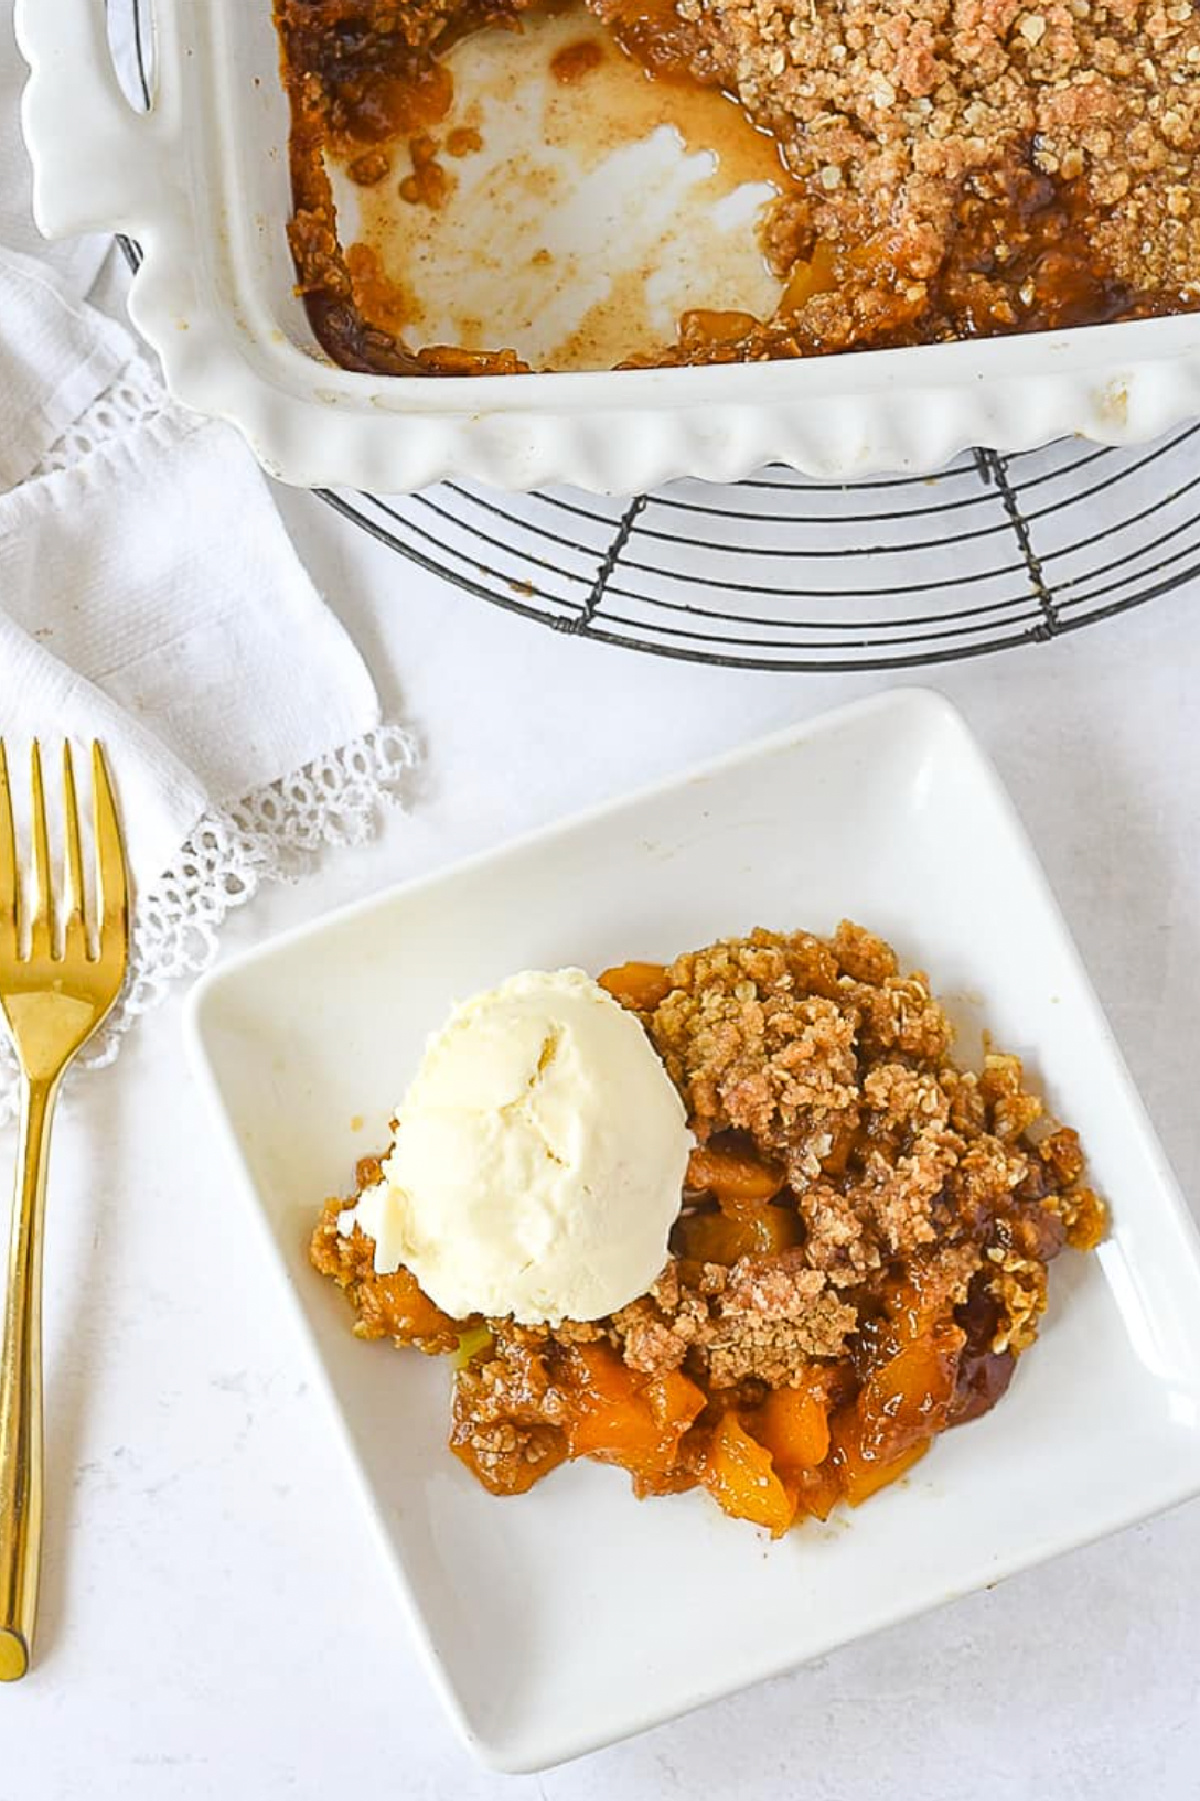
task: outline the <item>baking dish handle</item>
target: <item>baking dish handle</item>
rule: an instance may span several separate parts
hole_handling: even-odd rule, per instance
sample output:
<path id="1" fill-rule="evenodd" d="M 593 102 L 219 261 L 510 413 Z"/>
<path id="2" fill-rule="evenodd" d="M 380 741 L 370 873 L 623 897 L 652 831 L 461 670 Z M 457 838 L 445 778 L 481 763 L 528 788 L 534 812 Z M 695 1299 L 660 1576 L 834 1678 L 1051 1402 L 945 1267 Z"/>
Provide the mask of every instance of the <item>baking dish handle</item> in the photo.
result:
<path id="1" fill-rule="evenodd" d="M 44 236 L 55 238 L 87 231 L 137 230 L 157 215 L 170 191 L 174 133 L 168 116 L 169 104 L 161 93 L 151 113 L 135 113 L 120 90 L 107 39 L 104 0 L 16 0 L 14 18 L 17 42 L 30 71 L 22 103 L 22 125 L 34 172 L 34 217 Z M 166 62 L 163 40 L 169 6 L 158 0 L 157 32 L 160 69 Z"/>

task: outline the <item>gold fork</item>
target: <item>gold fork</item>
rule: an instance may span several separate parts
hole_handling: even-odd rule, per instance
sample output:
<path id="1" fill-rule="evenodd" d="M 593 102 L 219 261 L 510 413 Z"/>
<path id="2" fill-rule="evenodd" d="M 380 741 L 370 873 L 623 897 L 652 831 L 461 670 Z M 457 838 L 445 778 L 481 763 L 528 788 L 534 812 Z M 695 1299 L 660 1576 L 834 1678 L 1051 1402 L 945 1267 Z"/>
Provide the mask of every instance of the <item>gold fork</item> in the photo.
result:
<path id="1" fill-rule="evenodd" d="M 128 962 L 128 880 L 123 844 L 107 768 L 99 744 L 93 745 L 93 798 L 96 869 L 95 934 L 89 932 L 77 801 L 70 745 L 63 749 L 64 894 L 61 907 L 53 897 L 40 747 L 32 746 L 32 876 L 28 909 L 22 896 L 7 759 L 0 739 L 0 1008 L 7 1021 L 22 1070 L 20 1127 L 3 1338 L 0 1342 L 0 1680 L 19 1680 L 29 1667 L 37 1599 L 42 1511 L 41 1280 L 43 1222 L 50 1126 L 63 1073 L 109 1012 L 120 990 Z"/>

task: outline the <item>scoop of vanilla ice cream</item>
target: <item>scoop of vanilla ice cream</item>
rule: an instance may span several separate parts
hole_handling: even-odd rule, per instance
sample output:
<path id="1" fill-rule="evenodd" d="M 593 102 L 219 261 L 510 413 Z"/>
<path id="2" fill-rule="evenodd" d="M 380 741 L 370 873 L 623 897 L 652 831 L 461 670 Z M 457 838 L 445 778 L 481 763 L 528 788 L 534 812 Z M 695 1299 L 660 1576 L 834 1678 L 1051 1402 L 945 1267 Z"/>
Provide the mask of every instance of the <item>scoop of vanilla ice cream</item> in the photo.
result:
<path id="1" fill-rule="evenodd" d="M 375 1240 L 374 1268 L 382 1274 L 405 1264 L 435 1303 L 453 1317 L 511 1315 L 524 1324 L 594 1319 L 618 1309 L 645 1291 L 665 1266 L 668 1234 L 678 1213 L 691 1138 L 682 1101 L 638 1020 L 581 970 L 521 973 L 457 1006 L 446 1025 L 432 1037 L 398 1114 L 395 1146 L 383 1166 L 383 1179 L 339 1218 L 346 1234 L 357 1224 Z"/>

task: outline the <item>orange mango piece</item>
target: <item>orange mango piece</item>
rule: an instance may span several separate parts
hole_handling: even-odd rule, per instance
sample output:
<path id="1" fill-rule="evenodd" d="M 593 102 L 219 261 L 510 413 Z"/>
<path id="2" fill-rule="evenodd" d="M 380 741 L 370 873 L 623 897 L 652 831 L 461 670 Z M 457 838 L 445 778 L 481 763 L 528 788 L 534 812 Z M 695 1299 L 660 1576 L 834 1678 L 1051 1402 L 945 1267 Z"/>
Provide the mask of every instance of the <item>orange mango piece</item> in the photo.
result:
<path id="1" fill-rule="evenodd" d="M 693 1423 L 706 1404 L 705 1393 L 679 1370 L 668 1370 L 653 1377 L 647 1382 L 644 1392 L 653 1416 L 659 1425 L 673 1428 L 681 1435 Z"/>
<path id="2" fill-rule="evenodd" d="M 587 1457 L 616 1464 L 631 1471 L 654 1469 L 668 1461 L 675 1439 L 654 1422 L 647 1408 L 636 1404 L 581 1410 L 567 1430 L 572 1457 Z"/>
<path id="3" fill-rule="evenodd" d="M 815 1469 L 798 1470 L 789 1476 L 789 1481 L 794 1482 L 797 1492 L 797 1519 L 812 1516 L 824 1521 L 843 1498 L 843 1490 L 838 1471 L 828 1459 Z"/>
<path id="4" fill-rule="evenodd" d="M 767 1205 L 737 1217 L 721 1211 L 686 1215 L 678 1224 L 673 1240 L 684 1257 L 702 1262 L 712 1262 L 730 1266 L 743 1256 L 768 1254 L 791 1248 L 800 1240 L 799 1216 L 789 1208 Z"/>
<path id="5" fill-rule="evenodd" d="M 913 1439 L 924 1439 L 942 1429 L 954 1391 L 964 1335 L 958 1327 L 937 1329 L 905 1344 L 894 1356 L 871 1372 L 860 1394 L 857 1407 L 864 1448 L 882 1461 L 903 1450 Z"/>
<path id="6" fill-rule="evenodd" d="M 932 1443 L 932 1435 L 910 1439 L 903 1448 L 889 1456 L 877 1456 L 865 1442 L 857 1407 L 847 1409 L 835 1417 L 832 1426 L 831 1464 L 837 1475 L 844 1497 L 851 1506 L 857 1507 L 881 1489 L 900 1478 L 922 1458 Z"/>
<path id="7" fill-rule="evenodd" d="M 661 964 L 633 961 L 606 970 L 598 978 L 599 984 L 626 1008 L 635 1011 L 650 1011 L 658 1007 L 670 991 L 672 985 L 669 971 Z"/>
<path id="8" fill-rule="evenodd" d="M 828 291 L 837 285 L 836 265 L 833 251 L 825 240 L 816 244 L 811 260 L 794 264 L 779 309 L 784 316 L 797 312 L 815 295 Z"/>
<path id="9" fill-rule="evenodd" d="M 714 1193 L 721 1204 L 734 1207 L 763 1205 L 773 1199 L 784 1185 L 783 1173 L 750 1152 L 734 1151 L 701 1145 L 692 1150 L 685 1183 L 689 1189 Z"/>
<path id="10" fill-rule="evenodd" d="M 777 1538 L 789 1528 L 796 1514 L 796 1494 L 773 1469 L 770 1453 L 747 1433 L 733 1412 L 725 1413 L 718 1424 L 705 1459 L 702 1480 L 725 1513 L 761 1526 Z"/>
<path id="11" fill-rule="evenodd" d="M 616 1464 L 639 1476 L 665 1472 L 673 1464 L 680 1439 L 703 1405 L 703 1395 L 682 1375 L 675 1384 L 665 1376 L 649 1381 L 628 1368 L 608 1344 L 577 1345 L 571 1353 L 570 1416 L 566 1426 L 571 1457 L 585 1456 Z"/>
<path id="12" fill-rule="evenodd" d="M 824 1461 L 831 1444 L 826 1403 L 820 1393 L 802 1387 L 777 1389 L 771 1392 L 757 1413 L 753 1425 L 754 1437 L 770 1452 L 775 1469 L 786 1476 L 803 1469 L 814 1469 Z"/>
<path id="13" fill-rule="evenodd" d="M 450 1339 L 458 1339 L 460 1327 L 439 1309 L 420 1287 L 415 1276 L 402 1265 L 393 1272 L 371 1276 L 358 1285 L 356 1299 L 360 1319 L 355 1328 L 359 1335 L 368 1338 L 387 1336 L 399 1344 L 427 1342 L 437 1352 L 449 1348 Z"/>

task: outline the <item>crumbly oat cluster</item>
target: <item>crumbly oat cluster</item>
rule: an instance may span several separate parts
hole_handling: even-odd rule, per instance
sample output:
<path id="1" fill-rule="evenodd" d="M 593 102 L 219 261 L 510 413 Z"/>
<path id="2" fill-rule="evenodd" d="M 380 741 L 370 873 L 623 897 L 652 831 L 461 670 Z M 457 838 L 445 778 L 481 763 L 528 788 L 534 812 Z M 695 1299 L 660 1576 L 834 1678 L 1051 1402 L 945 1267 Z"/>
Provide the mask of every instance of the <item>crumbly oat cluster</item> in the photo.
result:
<path id="1" fill-rule="evenodd" d="M 697 1141 L 666 1267 L 649 1291 L 605 1320 L 523 1328 L 507 1320 L 452 1322 L 433 1308 L 406 1271 L 376 1277 L 369 1238 L 337 1233 L 337 1214 L 352 1201 L 329 1201 L 312 1240 L 312 1258 L 354 1301 L 360 1333 L 439 1352 L 463 1339 L 480 1346 L 456 1375 L 452 1447 L 494 1492 L 520 1492 L 568 1456 L 593 1455 L 629 1468 L 641 1494 L 706 1483 L 730 1513 L 740 1511 L 727 1471 L 772 1443 L 790 1518 L 863 1497 L 909 1464 L 939 1430 L 981 1414 L 999 1399 L 1047 1304 L 1047 1267 L 1065 1243 L 1087 1250 L 1104 1234 L 1105 1207 L 1086 1185 L 1078 1135 L 1045 1121 L 1015 1058 L 991 1053 L 978 1076 L 950 1061 L 951 1028 L 923 973 L 902 973 L 890 946 L 846 922 L 831 939 L 760 931 L 680 957 L 673 966 L 626 965 L 601 979 L 641 1020 L 684 1100 Z M 807 1444 L 812 1466 L 785 1462 L 795 1443 Z M 379 1178 L 377 1162 L 360 1165 L 359 1187 Z M 770 1516 L 748 1513 L 774 1530 L 786 1506 Z"/>
<path id="2" fill-rule="evenodd" d="M 643 1348 L 648 1314 L 697 1346 L 720 1386 L 751 1376 L 777 1387 L 809 1356 L 841 1356 L 858 1323 L 857 1297 L 901 1259 L 919 1271 L 925 1291 L 961 1304 L 975 1273 L 1002 1307 L 993 1340 L 1025 1348 L 1037 1331 L 1025 1294 L 1025 1250 L 1053 1254 L 1068 1233 L 1089 1244 L 1100 1216 L 1094 1196 L 1059 1192 L 1060 1181 L 1076 1184 L 1083 1169 L 1076 1134 L 1060 1129 L 1034 1147 L 1025 1136 L 1041 1115 L 1041 1103 L 1023 1090 L 1018 1059 L 990 1054 L 980 1077 L 949 1064 L 950 1026 L 923 973 L 901 975 L 891 948 L 860 928 L 844 922 L 832 940 L 764 932 L 684 956 L 670 969 L 671 992 L 645 1020 L 702 1141 L 735 1132 L 781 1166 L 802 1227 L 802 1245 L 759 1263 L 747 1258 L 730 1272 L 707 1264 L 691 1286 L 680 1282 L 680 1263 L 670 1266 L 650 1297 L 615 1317 L 612 1329 L 623 1339 L 633 1321 L 636 1361 L 649 1368 Z M 709 1317 L 696 1323 L 697 1291 L 707 1293 Z M 662 1358 L 682 1362 L 679 1346 L 663 1346 Z"/>
<path id="3" fill-rule="evenodd" d="M 971 192 L 999 201 L 1031 171 L 1070 199 L 1078 230 L 1044 254 L 1070 258 L 1086 247 L 1096 270 L 1131 293 L 1158 292 L 1181 308 L 1200 303 L 1200 216 L 1195 173 L 1200 147 L 1200 11 L 1188 0 L 860 0 L 818 6 L 807 0 L 678 0 L 678 9 L 724 54 L 723 75 L 748 111 L 776 135 L 789 166 L 817 202 L 805 222 L 815 241 L 864 244 L 886 233 L 892 266 L 900 280 L 920 289 L 938 273 Z M 810 300 L 809 325 L 838 337 L 846 331 L 836 292 Z M 1005 244 L 992 244 L 993 271 L 981 270 L 981 288 L 1003 286 Z M 1025 180 L 1024 205 L 1037 206 L 1039 190 Z"/>

